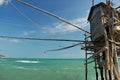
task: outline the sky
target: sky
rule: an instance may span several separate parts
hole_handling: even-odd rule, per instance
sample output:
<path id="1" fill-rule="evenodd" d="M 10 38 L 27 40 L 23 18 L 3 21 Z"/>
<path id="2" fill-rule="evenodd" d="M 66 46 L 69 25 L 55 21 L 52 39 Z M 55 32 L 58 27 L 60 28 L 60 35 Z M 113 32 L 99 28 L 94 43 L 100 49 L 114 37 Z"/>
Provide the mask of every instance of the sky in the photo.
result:
<path id="1" fill-rule="evenodd" d="M 26 37 L 45 38 L 65 39 L 71 39 L 84 40 L 84 32 L 72 26 L 68 25 L 65 23 L 60 21 L 53 17 L 33 9 L 32 8 L 20 3 L 15 0 L 0 0 L 0 36 L 11 36 Z M 32 41 L 28 40 L 10 39 L 6 39 L 0 38 L 0 54 L 3 55 L 15 58 L 84 58 L 84 51 L 80 50 L 81 49 L 81 45 L 75 47 L 70 49 L 68 49 L 61 51 L 51 52 L 47 52 L 47 50 L 50 50 L 59 48 L 75 44 L 78 42 L 66 42 L 46 41 Z M 88 22 L 87 19 L 91 5 L 92 4 L 91 0 L 22 0 L 24 1 L 41 8 L 51 12 L 70 21 L 75 24 L 88 31 L 89 31 L 90 27 Z M 120 1 L 118 0 L 113 0 L 113 1 L 116 5 L 114 6 L 118 6 Z M 95 0 L 95 3 L 97 3 L 101 1 L 104 1 L 105 3 L 105 0 Z"/>

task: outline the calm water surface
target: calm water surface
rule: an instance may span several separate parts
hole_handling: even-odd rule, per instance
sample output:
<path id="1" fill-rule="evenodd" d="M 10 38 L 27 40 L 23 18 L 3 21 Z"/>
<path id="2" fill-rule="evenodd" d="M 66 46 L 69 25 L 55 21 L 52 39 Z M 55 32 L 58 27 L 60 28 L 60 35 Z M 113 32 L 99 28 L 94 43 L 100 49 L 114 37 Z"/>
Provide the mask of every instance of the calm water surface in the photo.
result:
<path id="1" fill-rule="evenodd" d="M 7 59 L 0 59 L 0 80 L 85 80 L 85 71 L 84 60 L 82 59 L 48 59 L 26 58 L 9 58 Z M 94 65 L 95 64 L 90 64 L 89 71 L 89 77 L 88 75 L 89 80 L 95 80 Z"/>

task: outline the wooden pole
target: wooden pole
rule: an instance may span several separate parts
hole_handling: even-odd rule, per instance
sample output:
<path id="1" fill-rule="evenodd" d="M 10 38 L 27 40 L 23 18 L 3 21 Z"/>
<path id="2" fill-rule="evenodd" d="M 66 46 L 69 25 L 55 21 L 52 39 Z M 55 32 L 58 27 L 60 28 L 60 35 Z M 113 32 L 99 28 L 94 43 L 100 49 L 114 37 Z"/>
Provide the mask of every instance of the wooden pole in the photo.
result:
<path id="1" fill-rule="evenodd" d="M 86 33 L 84 34 L 85 38 L 85 63 L 86 61 L 85 70 L 85 80 L 89 79 L 88 78 L 88 67 L 87 62 L 88 64 L 87 57 L 87 46 L 86 48 L 87 44 L 87 34 Z"/>
<path id="2" fill-rule="evenodd" d="M 94 0 L 92 0 L 92 6 L 94 6 Z"/>
<path id="3" fill-rule="evenodd" d="M 108 80 L 108 70 L 110 70 L 109 59 L 109 47 L 106 47 L 105 56 L 105 79 Z"/>
<path id="4" fill-rule="evenodd" d="M 98 80 L 98 75 L 97 66 L 97 62 L 95 57 L 95 68 L 96 80 Z"/>
<path id="5" fill-rule="evenodd" d="M 110 0 L 106 0 L 106 3 L 109 7 L 110 5 Z"/>

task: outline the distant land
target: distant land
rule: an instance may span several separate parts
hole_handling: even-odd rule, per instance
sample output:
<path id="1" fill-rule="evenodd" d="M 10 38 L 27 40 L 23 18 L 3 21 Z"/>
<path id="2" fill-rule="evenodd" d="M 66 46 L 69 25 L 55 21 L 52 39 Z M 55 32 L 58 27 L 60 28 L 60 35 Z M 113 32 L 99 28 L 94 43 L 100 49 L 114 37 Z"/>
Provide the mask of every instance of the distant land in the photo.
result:
<path id="1" fill-rule="evenodd" d="M 0 54 L 0 58 L 9 58 L 7 56 L 1 55 Z"/>

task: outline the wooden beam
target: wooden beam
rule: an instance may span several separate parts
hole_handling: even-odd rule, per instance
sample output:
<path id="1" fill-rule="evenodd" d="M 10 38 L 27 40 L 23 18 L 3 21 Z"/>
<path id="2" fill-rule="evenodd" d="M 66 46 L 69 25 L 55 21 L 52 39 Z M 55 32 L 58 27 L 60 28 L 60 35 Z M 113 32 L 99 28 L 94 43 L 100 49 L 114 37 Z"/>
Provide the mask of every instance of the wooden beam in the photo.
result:
<path id="1" fill-rule="evenodd" d="M 97 52 L 93 54 L 93 55 L 88 58 L 87 59 L 87 60 L 94 57 L 95 56 L 106 50 L 106 47 L 101 48 L 98 52 Z"/>

